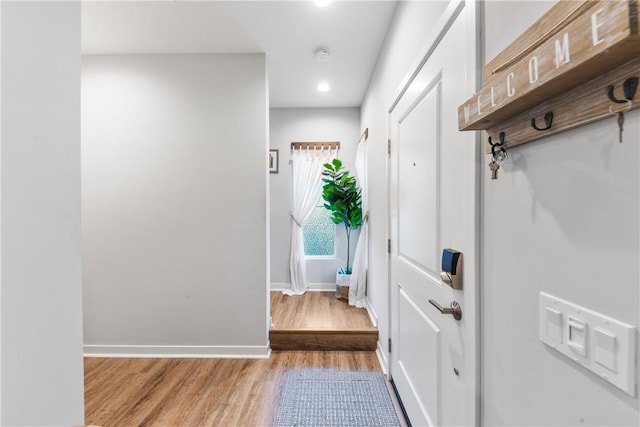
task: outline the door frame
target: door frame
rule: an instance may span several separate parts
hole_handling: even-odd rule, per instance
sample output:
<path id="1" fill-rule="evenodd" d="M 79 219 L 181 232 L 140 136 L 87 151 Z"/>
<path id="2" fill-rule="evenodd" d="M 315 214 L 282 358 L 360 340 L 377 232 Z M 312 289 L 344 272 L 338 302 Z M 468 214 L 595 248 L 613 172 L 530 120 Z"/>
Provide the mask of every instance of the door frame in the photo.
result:
<path id="1" fill-rule="evenodd" d="M 484 47 L 482 33 L 484 18 L 484 3 L 471 0 L 451 0 L 449 4 L 439 19 L 420 54 L 410 68 L 393 95 L 391 103 L 387 111 L 387 139 L 391 141 L 392 122 L 391 117 L 393 111 L 433 53 L 458 16 L 465 11 L 466 27 L 470 29 L 466 35 L 466 45 L 476 47 L 466 52 L 467 74 L 469 78 L 465 83 L 465 90 L 471 95 L 482 87 L 482 66 L 484 62 Z M 481 295 L 479 291 L 481 287 L 481 244 L 482 240 L 481 219 L 481 197 L 482 169 L 481 164 L 484 160 L 481 148 L 482 132 L 473 131 L 467 133 L 468 144 L 475 144 L 473 163 L 467 164 L 467 168 L 473 175 L 475 180 L 473 209 L 469 209 L 465 217 L 466 225 L 471 225 L 476 232 L 472 237 L 475 256 L 472 261 L 465 257 L 465 269 L 473 265 L 475 280 L 474 286 L 465 288 L 465 292 L 473 292 L 474 308 L 465 310 L 466 319 L 471 313 L 473 321 L 474 347 L 466 350 L 472 353 L 470 356 L 474 362 L 472 380 L 465 384 L 467 401 L 465 407 L 469 409 L 465 417 L 470 425 L 480 425 L 481 417 L 481 339 Z M 387 251 L 387 276 L 388 329 L 390 339 L 393 331 L 392 288 L 391 251 Z M 392 221 L 391 208 L 391 157 L 388 151 L 387 160 L 387 239 L 391 238 Z M 388 356 L 386 369 L 392 382 L 391 355 Z"/>

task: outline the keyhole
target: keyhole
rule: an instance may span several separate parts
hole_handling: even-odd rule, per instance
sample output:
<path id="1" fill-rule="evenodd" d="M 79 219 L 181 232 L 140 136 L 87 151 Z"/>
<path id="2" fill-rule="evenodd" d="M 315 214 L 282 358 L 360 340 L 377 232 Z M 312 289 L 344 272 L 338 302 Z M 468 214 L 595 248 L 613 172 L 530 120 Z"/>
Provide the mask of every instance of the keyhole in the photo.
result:
<path id="1" fill-rule="evenodd" d="M 454 368 L 454 374 L 457 376 L 459 376 L 459 370 L 456 368 Z"/>

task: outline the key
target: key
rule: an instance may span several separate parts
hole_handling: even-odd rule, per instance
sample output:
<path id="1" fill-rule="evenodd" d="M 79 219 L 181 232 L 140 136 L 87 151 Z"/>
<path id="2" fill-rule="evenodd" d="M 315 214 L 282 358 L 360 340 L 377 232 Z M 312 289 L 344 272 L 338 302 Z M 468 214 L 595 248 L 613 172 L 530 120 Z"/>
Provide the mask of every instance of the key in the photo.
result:
<path id="1" fill-rule="evenodd" d="M 489 163 L 489 167 L 491 171 L 491 178 L 492 180 L 496 180 L 497 178 L 498 170 L 500 167 L 500 165 L 493 160 Z"/>
<path id="2" fill-rule="evenodd" d="M 621 110 L 620 112 L 617 112 L 617 121 L 619 129 L 619 142 L 622 143 L 622 136 L 624 128 L 623 129 L 624 122 L 625 116 L 624 118 L 624 114 Z"/>

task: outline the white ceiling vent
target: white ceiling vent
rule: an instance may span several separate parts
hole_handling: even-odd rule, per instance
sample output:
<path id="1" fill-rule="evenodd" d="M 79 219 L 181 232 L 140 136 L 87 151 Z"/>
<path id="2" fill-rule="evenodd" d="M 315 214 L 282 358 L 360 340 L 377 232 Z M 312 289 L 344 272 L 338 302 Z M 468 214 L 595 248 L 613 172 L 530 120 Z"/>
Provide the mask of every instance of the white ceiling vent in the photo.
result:
<path id="1" fill-rule="evenodd" d="M 320 48 L 315 51 L 315 57 L 317 61 L 317 62 L 324 63 L 328 61 L 330 56 L 330 53 L 328 49 L 324 48 Z"/>

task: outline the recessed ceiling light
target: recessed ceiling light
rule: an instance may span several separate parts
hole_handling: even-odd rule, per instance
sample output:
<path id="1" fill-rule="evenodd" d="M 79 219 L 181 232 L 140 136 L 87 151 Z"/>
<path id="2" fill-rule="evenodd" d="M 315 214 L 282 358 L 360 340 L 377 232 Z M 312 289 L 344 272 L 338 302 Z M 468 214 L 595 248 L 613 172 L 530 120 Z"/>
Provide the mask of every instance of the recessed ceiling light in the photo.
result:
<path id="1" fill-rule="evenodd" d="M 326 82 L 320 82 L 317 87 L 317 90 L 321 92 L 326 92 L 330 90 L 330 87 L 328 83 Z"/>
<path id="2" fill-rule="evenodd" d="M 324 7 L 328 6 L 331 2 L 331 0 L 314 0 L 314 3 L 319 7 Z"/>

